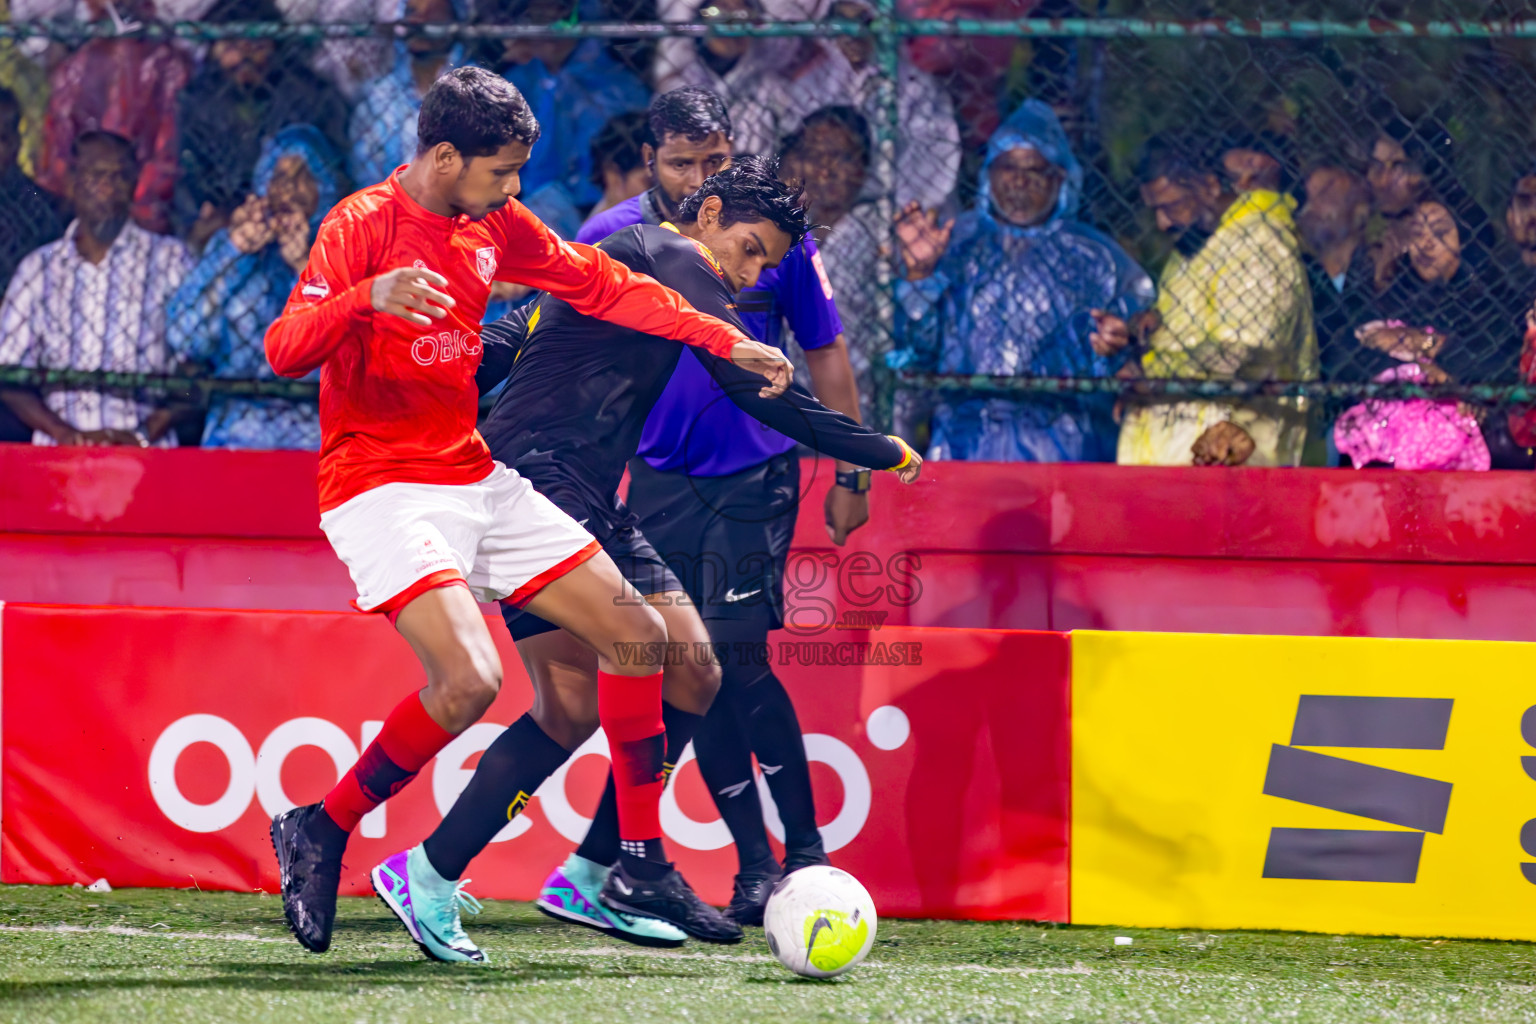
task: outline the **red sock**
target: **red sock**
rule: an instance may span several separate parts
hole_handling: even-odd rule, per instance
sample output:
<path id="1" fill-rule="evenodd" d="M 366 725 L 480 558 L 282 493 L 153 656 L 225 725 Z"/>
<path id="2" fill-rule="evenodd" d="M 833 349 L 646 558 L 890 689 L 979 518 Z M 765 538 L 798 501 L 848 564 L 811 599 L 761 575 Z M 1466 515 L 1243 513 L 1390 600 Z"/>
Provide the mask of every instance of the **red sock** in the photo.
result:
<path id="1" fill-rule="evenodd" d="M 324 799 L 324 810 L 346 832 L 353 832 L 364 815 L 404 787 L 454 736 L 433 720 L 424 707 L 419 692 L 406 698 L 392 710 L 376 738 Z"/>
<path id="2" fill-rule="evenodd" d="M 646 676 L 626 676 L 598 671 L 599 720 L 609 740 L 621 841 L 642 842 L 661 839 L 659 804 L 664 786 L 665 735 L 662 714 L 662 671 Z"/>

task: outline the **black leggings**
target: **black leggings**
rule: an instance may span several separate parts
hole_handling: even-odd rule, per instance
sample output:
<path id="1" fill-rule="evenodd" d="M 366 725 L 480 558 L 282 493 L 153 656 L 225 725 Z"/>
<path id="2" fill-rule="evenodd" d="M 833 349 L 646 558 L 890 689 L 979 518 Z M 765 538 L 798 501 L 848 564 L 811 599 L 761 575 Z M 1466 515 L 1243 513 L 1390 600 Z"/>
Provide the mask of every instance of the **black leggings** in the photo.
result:
<path id="1" fill-rule="evenodd" d="M 785 844 L 788 851 L 818 846 L 820 838 L 800 724 L 789 695 L 764 658 L 742 657 L 746 650 L 766 653 L 768 622 L 765 616 L 748 619 L 713 619 L 706 622 L 713 642 L 722 653 L 722 686 L 693 741 L 699 769 L 736 843 L 741 870 L 764 868 L 772 857 L 752 769 L 752 756 L 755 752 L 785 829 Z"/>

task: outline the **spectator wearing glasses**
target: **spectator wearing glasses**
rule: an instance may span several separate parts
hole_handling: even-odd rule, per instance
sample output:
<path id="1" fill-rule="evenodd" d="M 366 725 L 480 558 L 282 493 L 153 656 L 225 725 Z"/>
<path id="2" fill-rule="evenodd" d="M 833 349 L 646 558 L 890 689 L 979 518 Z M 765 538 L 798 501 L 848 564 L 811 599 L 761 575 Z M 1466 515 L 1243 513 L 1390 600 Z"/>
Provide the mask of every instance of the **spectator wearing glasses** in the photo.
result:
<path id="1" fill-rule="evenodd" d="M 867 190 L 872 147 L 868 123 L 859 111 L 850 106 L 829 106 L 812 111 L 784 141 L 781 153 L 780 178 L 802 185 L 820 255 L 844 322 L 844 337 L 858 392 L 862 421 L 872 421 L 874 385 L 871 368 L 881 332 L 876 277 L 879 250 L 884 237 L 876 203 Z M 803 353 L 791 353 L 798 371 L 806 369 Z"/>
<path id="2" fill-rule="evenodd" d="M 895 158 L 895 197 L 899 207 L 915 201 L 925 209 L 939 208 L 949 200 L 955 189 L 961 160 L 960 135 L 951 99 L 936 79 L 913 64 L 903 47 L 897 74 L 897 142 Z M 796 75 L 790 86 L 791 105 L 797 113 L 804 113 L 830 102 L 848 103 L 857 109 L 871 126 L 879 123 L 881 115 L 879 94 L 884 77 L 875 61 L 874 43 L 869 37 L 842 35 L 818 42 L 818 52 Z M 871 24 L 876 12 L 866 0 L 833 0 L 817 17 Z M 889 191 L 888 182 L 876 182 L 874 188 Z"/>

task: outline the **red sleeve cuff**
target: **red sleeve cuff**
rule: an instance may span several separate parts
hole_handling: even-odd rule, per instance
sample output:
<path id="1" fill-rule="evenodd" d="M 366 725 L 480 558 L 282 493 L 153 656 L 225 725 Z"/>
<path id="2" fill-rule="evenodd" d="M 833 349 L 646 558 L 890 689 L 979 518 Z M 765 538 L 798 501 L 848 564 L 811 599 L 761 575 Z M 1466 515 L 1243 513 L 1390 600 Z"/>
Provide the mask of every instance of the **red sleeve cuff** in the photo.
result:
<path id="1" fill-rule="evenodd" d="M 711 333 L 708 340 L 704 346 L 705 350 L 730 362 L 732 350 L 736 344 L 750 340 L 748 337 L 728 325 L 724 325 L 724 330 Z"/>

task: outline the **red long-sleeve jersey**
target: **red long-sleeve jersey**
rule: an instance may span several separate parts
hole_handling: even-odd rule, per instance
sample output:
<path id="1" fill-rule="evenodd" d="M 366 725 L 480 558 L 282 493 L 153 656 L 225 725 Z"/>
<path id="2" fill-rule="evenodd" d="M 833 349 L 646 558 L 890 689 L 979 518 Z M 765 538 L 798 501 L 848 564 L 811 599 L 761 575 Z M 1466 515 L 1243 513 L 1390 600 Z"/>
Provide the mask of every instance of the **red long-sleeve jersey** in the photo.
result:
<path id="1" fill-rule="evenodd" d="M 493 279 L 512 281 L 550 292 L 585 314 L 725 356 L 746 336 L 724 322 L 698 312 L 673 291 L 615 261 L 594 247 L 564 242 L 516 200 L 480 221 L 431 213 L 401 188 L 398 169 L 387 181 L 355 193 L 337 205 L 321 225 L 307 265 L 284 310 L 265 335 L 266 355 L 276 373 L 296 378 L 320 367 L 320 511 L 326 511 L 369 489 L 391 482 L 457 484 L 477 482 L 491 471 L 493 458 L 475 426 L 478 397 L 474 377 L 483 353 L 479 333 Z M 444 290 L 457 301 L 447 317 L 425 328 L 371 308 L 372 278 L 404 265 L 433 269 L 449 280 Z"/>

